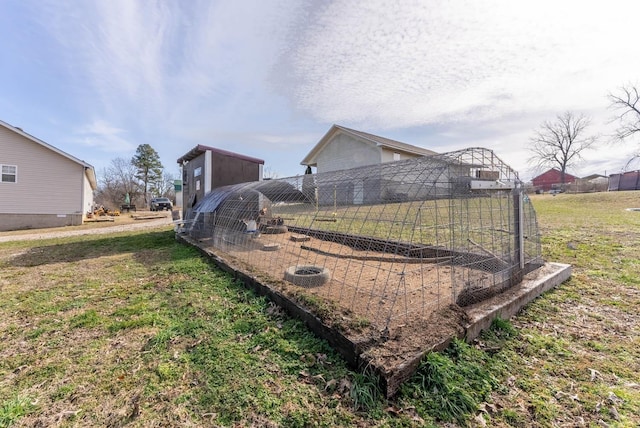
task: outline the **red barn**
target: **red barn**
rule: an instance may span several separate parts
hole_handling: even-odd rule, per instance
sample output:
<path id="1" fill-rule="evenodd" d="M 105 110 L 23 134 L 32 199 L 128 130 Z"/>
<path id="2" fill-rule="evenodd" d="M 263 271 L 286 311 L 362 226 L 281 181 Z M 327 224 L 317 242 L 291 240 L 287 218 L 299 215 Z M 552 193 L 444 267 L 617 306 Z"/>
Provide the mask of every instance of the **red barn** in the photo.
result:
<path id="1" fill-rule="evenodd" d="M 548 191 L 554 188 L 558 188 L 562 187 L 561 171 L 555 168 L 553 168 L 545 172 L 532 179 L 533 186 L 539 190 Z M 576 181 L 577 177 L 567 173 L 565 173 L 565 177 L 564 184 L 572 183 Z"/>

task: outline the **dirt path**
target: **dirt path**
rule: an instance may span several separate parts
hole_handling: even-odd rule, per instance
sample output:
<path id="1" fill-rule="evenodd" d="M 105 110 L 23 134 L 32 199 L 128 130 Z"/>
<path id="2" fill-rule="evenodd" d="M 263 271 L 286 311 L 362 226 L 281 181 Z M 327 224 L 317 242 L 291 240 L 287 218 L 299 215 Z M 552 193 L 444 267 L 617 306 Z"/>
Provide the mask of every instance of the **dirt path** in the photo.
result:
<path id="1" fill-rule="evenodd" d="M 170 215 L 164 218 L 149 220 L 140 220 L 135 222 L 110 226 L 105 226 L 93 228 L 73 229 L 70 226 L 70 230 L 55 230 L 39 229 L 33 233 L 23 234 L 6 234 L 0 233 L 0 242 L 35 240 L 85 235 L 102 234 L 109 234 L 133 230 L 137 230 L 149 228 L 155 228 L 163 226 L 168 226 L 172 224 L 172 219 Z"/>

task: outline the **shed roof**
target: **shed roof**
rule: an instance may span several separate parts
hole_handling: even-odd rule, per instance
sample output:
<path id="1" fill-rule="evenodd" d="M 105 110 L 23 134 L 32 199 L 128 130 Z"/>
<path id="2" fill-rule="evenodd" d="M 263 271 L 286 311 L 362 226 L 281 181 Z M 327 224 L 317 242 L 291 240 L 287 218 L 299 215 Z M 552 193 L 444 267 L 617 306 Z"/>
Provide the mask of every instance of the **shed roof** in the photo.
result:
<path id="1" fill-rule="evenodd" d="M 177 163 L 181 165 L 192 160 L 208 151 L 209 151 L 223 155 L 232 157 L 259 164 L 264 164 L 264 160 L 220 149 L 213 147 L 202 145 L 198 145 L 182 156 L 177 159 Z"/>
<path id="2" fill-rule="evenodd" d="M 97 181 L 94 167 L 90 164 L 71 155 L 39 139 L 27 133 L 20 128 L 11 125 L 1 120 L 0 121 L 0 125 L 11 131 L 16 133 L 28 139 L 33 142 L 42 146 L 74 162 L 79 164 L 85 168 L 85 172 L 93 190 L 97 189 Z"/>
<path id="3" fill-rule="evenodd" d="M 301 162 L 301 165 L 316 165 L 316 159 L 318 155 L 337 133 L 343 133 L 368 143 L 402 152 L 424 156 L 428 156 L 436 154 L 434 151 L 415 146 L 372 134 L 352 129 L 342 126 L 334 124 L 329 130 L 313 148 Z"/>

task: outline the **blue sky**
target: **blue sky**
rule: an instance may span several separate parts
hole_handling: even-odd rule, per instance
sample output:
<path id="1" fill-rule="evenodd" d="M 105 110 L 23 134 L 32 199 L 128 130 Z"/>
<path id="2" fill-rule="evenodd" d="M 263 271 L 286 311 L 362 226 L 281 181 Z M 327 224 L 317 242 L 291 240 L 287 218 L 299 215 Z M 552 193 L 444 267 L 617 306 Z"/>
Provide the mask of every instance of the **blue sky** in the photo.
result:
<path id="1" fill-rule="evenodd" d="M 570 172 L 578 175 L 618 173 L 640 145 L 640 141 L 609 144 L 614 126 L 607 95 L 626 83 L 640 84 L 640 57 L 637 46 L 637 18 L 640 14 L 640 2 L 633 0 L 599 2 L 565 1 L 460 0 L 270 1 L 0 0 L 0 119 L 95 166 L 98 174 L 116 157 L 130 158 L 139 144 L 148 143 L 157 150 L 167 171 L 178 175 L 176 159 L 200 143 L 264 159 L 267 170 L 281 178 L 305 172 L 299 163 L 334 123 L 442 152 L 477 146 L 491 148 L 526 179 L 533 175 L 527 163 L 529 141 L 540 124 L 568 110 L 592 117 L 589 133 L 602 135 L 599 149 L 585 154 L 586 161 Z"/>

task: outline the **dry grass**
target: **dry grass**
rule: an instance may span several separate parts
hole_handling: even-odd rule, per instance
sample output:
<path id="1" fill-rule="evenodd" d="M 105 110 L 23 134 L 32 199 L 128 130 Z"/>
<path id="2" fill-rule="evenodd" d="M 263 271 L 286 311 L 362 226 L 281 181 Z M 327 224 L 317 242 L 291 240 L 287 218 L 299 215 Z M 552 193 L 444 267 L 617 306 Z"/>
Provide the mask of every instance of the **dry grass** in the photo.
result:
<path id="1" fill-rule="evenodd" d="M 537 212 L 543 236 L 543 253 L 546 259 L 573 264 L 573 274 L 570 280 L 535 301 L 512 321 L 520 333 L 498 356 L 505 363 L 504 376 L 508 389 L 505 394 L 494 394 L 494 404 L 487 408 L 493 410 L 495 426 L 611 426 L 640 427 L 640 285 L 640 212 L 627 211 L 626 208 L 640 206 L 640 191 L 585 194 L 537 195 L 531 198 Z"/>
<path id="2" fill-rule="evenodd" d="M 392 401 L 385 401 L 373 390 L 371 379 L 350 371 L 327 344 L 312 336 L 302 324 L 287 317 L 276 307 L 237 286 L 230 277 L 212 268 L 191 249 L 176 243 L 168 225 L 162 229 L 0 244 L 0 426 L 432 426 L 440 424 L 424 403 L 434 391 L 421 389 L 417 380 Z M 460 355 L 468 353 L 483 369 L 473 382 L 454 390 L 462 396 L 481 396 L 490 391 L 486 404 L 460 420 L 475 426 L 518 427 L 640 426 L 640 245 L 640 212 L 625 211 L 625 207 L 640 207 L 640 192 L 533 196 L 543 234 L 544 258 L 574 265 L 573 278 L 526 307 L 512 322 L 516 333 L 497 340 L 493 331 L 467 349 L 460 345 L 445 355 L 458 373 L 473 373 L 461 363 Z M 442 367 L 451 367 L 450 363 L 438 360 Z"/>
<path id="3" fill-rule="evenodd" d="M 124 213 L 118 216 L 108 217 L 114 220 L 112 221 L 92 221 L 90 220 L 81 225 L 41 229 L 25 229 L 9 231 L 0 231 L 0 237 L 5 236 L 18 236 L 23 235 L 51 233 L 84 230 L 108 228 L 116 226 L 124 226 L 137 223 L 144 220 L 137 220 L 136 217 L 145 216 L 164 216 L 171 217 L 171 212 L 159 212 L 143 211 L 141 210 L 136 212 Z"/>

